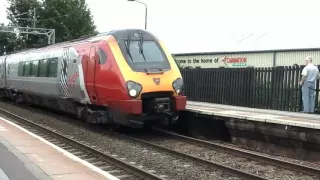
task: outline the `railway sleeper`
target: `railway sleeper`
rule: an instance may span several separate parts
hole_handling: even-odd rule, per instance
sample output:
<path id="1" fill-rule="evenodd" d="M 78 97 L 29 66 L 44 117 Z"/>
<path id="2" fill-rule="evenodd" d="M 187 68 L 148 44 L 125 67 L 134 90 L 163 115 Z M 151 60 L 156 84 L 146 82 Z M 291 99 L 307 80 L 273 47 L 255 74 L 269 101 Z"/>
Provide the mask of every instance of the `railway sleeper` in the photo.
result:
<path id="1" fill-rule="evenodd" d="M 105 165 L 103 166 L 102 166 L 99 168 L 103 170 L 106 171 L 111 168 L 115 168 L 113 166 Z"/>
<path id="2" fill-rule="evenodd" d="M 125 174 L 126 175 L 123 175 L 115 176 L 119 179 L 123 179 L 135 177 L 133 175 Z"/>
<path id="3" fill-rule="evenodd" d="M 108 173 L 112 174 L 114 176 L 123 175 L 127 173 L 123 170 L 117 169 L 119 170 L 105 171 Z"/>
<path id="4" fill-rule="evenodd" d="M 72 154 L 77 156 L 85 153 L 82 153 L 84 152 L 79 151 L 72 153 Z"/>
<path id="5" fill-rule="evenodd" d="M 86 161 L 90 163 L 96 161 L 98 159 L 96 158 L 93 157 L 84 159 Z"/>
<path id="6" fill-rule="evenodd" d="M 79 158 L 82 159 L 86 158 L 88 155 L 84 153 L 82 155 L 78 155 Z"/>
<path id="7" fill-rule="evenodd" d="M 71 149 L 69 149 L 68 152 L 73 153 L 78 152 L 80 150 L 73 148 Z"/>
<path id="8" fill-rule="evenodd" d="M 106 164 L 104 161 L 97 161 L 92 163 L 90 163 L 96 166 L 100 166 Z"/>

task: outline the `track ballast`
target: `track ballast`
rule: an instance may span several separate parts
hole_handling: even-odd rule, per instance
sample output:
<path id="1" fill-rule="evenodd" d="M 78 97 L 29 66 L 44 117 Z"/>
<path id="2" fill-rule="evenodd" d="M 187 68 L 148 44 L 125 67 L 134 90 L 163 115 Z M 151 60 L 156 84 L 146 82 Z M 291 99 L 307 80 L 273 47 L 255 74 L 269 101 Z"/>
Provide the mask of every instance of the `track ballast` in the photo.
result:
<path id="1" fill-rule="evenodd" d="M 117 159 L 108 154 L 102 152 L 94 148 L 73 140 L 72 137 L 68 137 L 33 122 L 27 119 L 15 114 L 1 108 L 0 109 L 0 113 L 8 117 L 12 118 L 13 121 L 20 126 L 39 136 L 63 149 L 84 160 L 106 172 L 120 179 L 128 179 L 133 180 L 138 179 L 163 180 L 162 178 L 155 175 L 144 170 Z"/>

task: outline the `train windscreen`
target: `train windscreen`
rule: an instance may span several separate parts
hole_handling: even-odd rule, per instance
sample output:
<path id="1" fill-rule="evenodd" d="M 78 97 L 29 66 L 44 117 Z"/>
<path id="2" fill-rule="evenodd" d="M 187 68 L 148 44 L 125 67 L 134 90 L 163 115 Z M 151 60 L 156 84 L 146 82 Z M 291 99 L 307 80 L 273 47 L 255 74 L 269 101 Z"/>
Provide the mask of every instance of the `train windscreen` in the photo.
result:
<path id="1" fill-rule="evenodd" d="M 144 72 L 151 72 L 166 71 L 171 69 L 170 64 L 167 57 L 160 44 L 155 37 L 151 34 L 145 31 L 133 30 L 122 30 L 124 31 L 113 32 L 112 34 L 117 40 L 121 50 L 124 56 L 126 61 L 133 71 Z"/>
<path id="2" fill-rule="evenodd" d="M 129 45 L 130 46 L 129 48 L 130 58 L 132 62 L 146 62 L 161 61 L 165 61 L 165 59 L 160 49 L 156 44 L 154 41 L 143 41 L 142 45 L 140 41 L 131 41 Z M 128 41 L 126 43 L 128 46 Z"/>

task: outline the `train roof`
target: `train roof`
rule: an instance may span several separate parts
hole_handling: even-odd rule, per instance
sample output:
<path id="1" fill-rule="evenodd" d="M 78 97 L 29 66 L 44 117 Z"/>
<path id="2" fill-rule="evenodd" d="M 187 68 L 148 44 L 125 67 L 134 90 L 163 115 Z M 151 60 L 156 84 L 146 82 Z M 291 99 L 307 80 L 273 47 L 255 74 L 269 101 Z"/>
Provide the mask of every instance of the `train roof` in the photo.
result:
<path id="1" fill-rule="evenodd" d="M 146 30 L 138 29 L 118 29 L 116 30 L 112 30 L 105 32 L 100 33 L 96 35 L 88 35 L 80 37 L 79 38 L 68 41 L 58 43 L 49 45 L 43 47 L 26 49 L 20 51 L 16 51 L 6 55 L 3 55 L 3 56 L 24 54 L 25 53 L 32 51 L 38 51 L 50 48 L 70 46 L 78 44 L 90 42 L 99 41 L 103 39 L 109 35 L 112 35 L 120 33 L 124 31 L 133 31 L 135 30 L 144 31 Z"/>

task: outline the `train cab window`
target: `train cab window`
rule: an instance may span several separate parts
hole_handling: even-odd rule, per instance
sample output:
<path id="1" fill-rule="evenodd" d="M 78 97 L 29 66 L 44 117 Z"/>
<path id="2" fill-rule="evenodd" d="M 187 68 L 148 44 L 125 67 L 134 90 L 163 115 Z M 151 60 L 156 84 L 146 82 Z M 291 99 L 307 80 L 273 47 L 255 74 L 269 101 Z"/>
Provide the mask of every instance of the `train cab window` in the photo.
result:
<path id="1" fill-rule="evenodd" d="M 27 61 L 26 61 L 24 65 L 24 76 L 29 76 L 30 74 L 31 67 L 31 63 Z"/>
<path id="2" fill-rule="evenodd" d="M 130 51 L 133 63 L 134 62 L 145 62 L 164 61 L 165 59 L 165 58 L 162 53 L 161 50 L 154 41 L 144 41 L 141 47 L 143 48 L 143 53 L 142 55 L 139 43 L 141 42 L 137 41 L 131 41 L 130 46 Z"/>
<path id="3" fill-rule="evenodd" d="M 165 59 L 165 58 L 162 52 L 161 51 L 161 50 L 154 41 L 145 41 L 143 44 L 143 52 L 147 61 L 164 61 Z"/>
<path id="4" fill-rule="evenodd" d="M 18 69 L 18 76 L 23 76 L 24 74 L 24 62 L 19 62 Z"/>
<path id="5" fill-rule="evenodd" d="M 40 60 L 39 63 L 39 77 L 46 77 L 47 75 L 48 63 L 46 59 L 42 59 L 44 60 Z"/>
<path id="6" fill-rule="evenodd" d="M 48 77 L 57 77 L 58 62 L 58 58 L 50 58 L 49 61 L 49 68 Z"/>
<path id="7" fill-rule="evenodd" d="M 104 64 L 107 60 L 107 56 L 105 52 L 104 53 L 104 49 L 103 51 L 100 47 L 98 51 L 99 59 L 99 64 Z"/>
<path id="8" fill-rule="evenodd" d="M 33 76 L 37 77 L 38 75 L 38 62 L 40 61 L 31 61 L 32 65 L 31 63 L 31 76 Z"/>

